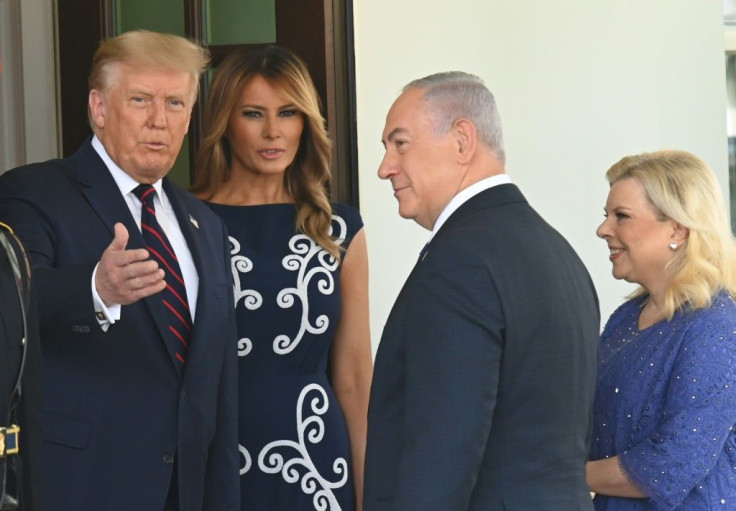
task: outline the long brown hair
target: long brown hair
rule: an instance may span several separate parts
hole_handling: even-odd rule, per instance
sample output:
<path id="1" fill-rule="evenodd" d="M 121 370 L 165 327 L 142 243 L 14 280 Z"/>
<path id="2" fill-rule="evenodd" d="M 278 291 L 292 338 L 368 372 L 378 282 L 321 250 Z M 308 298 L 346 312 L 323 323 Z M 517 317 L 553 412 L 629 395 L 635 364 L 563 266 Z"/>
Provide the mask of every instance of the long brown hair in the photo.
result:
<path id="1" fill-rule="evenodd" d="M 339 260 L 339 248 L 330 236 L 332 209 L 325 189 L 330 178 L 331 154 L 331 143 L 325 128 L 325 121 L 320 111 L 320 101 L 306 65 L 297 55 L 274 44 L 229 55 L 218 67 L 209 92 L 209 98 L 204 116 L 205 130 L 198 154 L 194 183 L 191 187 L 192 192 L 207 199 L 212 197 L 230 178 L 230 149 L 226 134 L 229 118 L 244 87 L 256 76 L 261 76 L 272 87 L 296 106 L 303 116 L 305 121 L 298 151 L 292 163 L 286 170 L 284 177 L 286 189 L 297 206 L 295 224 L 298 231 L 306 234 L 332 255 Z"/>

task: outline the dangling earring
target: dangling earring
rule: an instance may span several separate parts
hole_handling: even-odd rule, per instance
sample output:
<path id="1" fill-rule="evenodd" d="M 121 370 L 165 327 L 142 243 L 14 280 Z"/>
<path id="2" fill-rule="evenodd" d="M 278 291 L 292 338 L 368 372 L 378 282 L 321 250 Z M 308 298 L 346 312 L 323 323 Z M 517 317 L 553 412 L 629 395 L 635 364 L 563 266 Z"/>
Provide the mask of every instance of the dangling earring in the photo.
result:
<path id="1" fill-rule="evenodd" d="M 677 247 L 678 247 L 677 243 L 673 243 L 675 242 L 671 243 L 670 242 L 669 246 L 672 251 L 676 251 Z"/>

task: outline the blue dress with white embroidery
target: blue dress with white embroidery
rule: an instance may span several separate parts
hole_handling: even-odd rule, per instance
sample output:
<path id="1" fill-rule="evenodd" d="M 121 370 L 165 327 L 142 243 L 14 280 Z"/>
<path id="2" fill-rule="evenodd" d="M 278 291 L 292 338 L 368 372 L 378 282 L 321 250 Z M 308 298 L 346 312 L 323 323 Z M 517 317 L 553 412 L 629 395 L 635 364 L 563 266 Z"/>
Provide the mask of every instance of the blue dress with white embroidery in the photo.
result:
<path id="1" fill-rule="evenodd" d="M 599 495 L 594 499 L 596 511 L 651 510 L 680 510 L 685 511 L 736 510 L 736 304 L 725 292 L 719 292 L 709 308 L 685 312 L 679 310 L 670 321 L 661 321 L 640 331 L 637 324 L 645 297 L 639 297 L 625 303 L 613 313 L 602 334 L 594 412 L 594 435 L 590 459 L 594 460 L 619 455 L 621 468 L 633 483 L 651 498 L 644 499 L 618 498 Z"/>
<path id="2" fill-rule="evenodd" d="M 241 509 L 245 511 L 305 511 L 309 510 L 350 511 L 354 510 L 354 494 L 348 434 L 342 411 L 328 380 L 329 353 L 340 316 L 340 266 L 329 254 L 307 236 L 295 232 L 295 206 L 291 204 L 229 206 L 209 203 L 210 207 L 226 223 L 231 243 L 231 258 L 239 341 L 239 444 L 241 464 Z M 358 211 L 345 205 L 333 204 L 332 235 L 345 251 L 363 224 Z"/>

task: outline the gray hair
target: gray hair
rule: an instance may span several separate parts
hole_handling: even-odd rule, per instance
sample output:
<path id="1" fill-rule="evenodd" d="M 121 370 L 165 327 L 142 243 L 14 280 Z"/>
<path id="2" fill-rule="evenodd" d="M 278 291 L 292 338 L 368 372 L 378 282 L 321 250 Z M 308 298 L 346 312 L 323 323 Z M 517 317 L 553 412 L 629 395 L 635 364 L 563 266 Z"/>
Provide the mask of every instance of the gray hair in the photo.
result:
<path id="1" fill-rule="evenodd" d="M 438 73 L 414 80 L 405 86 L 401 92 L 416 88 L 425 90 L 423 98 L 427 103 L 435 125 L 436 134 L 443 134 L 448 132 L 455 121 L 462 118 L 468 119 L 475 125 L 479 140 L 490 148 L 501 162 L 505 163 L 505 156 L 500 118 L 494 97 L 490 91 L 479 77 L 468 73 L 456 71 Z"/>

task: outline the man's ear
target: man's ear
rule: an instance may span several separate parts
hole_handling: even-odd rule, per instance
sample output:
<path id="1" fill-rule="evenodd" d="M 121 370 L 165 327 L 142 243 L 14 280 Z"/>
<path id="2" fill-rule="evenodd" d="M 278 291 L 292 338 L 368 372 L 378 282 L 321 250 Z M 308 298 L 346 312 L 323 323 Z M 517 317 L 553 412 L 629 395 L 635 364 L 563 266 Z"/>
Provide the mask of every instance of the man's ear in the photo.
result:
<path id="1" fill-rule="evenodd" d="M 461 118 L 454 121 L 452 129 L 455 136 L 458 162 L 464 164 L 469 162 L 475 153 L 477 141 L 477 133 L 475 125 L 469 120 L 465 118 Z"/>
<path id="2" fill-rule="evenodd" d="M 89 109 L 91 113 L 92 119 L 95 125 L 99 129 L 104 128 L 105 110 L 105 104 L 103 94 L 99 91 L 93 88 L 89 93 L 88 101 Z"/>

